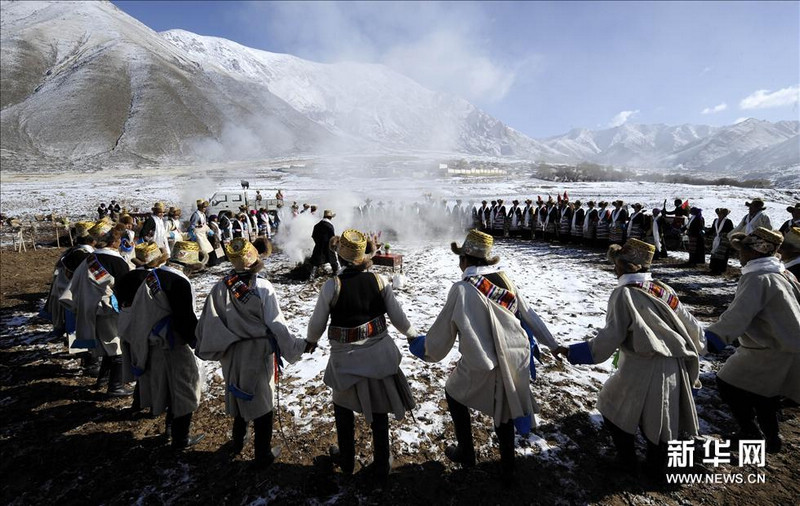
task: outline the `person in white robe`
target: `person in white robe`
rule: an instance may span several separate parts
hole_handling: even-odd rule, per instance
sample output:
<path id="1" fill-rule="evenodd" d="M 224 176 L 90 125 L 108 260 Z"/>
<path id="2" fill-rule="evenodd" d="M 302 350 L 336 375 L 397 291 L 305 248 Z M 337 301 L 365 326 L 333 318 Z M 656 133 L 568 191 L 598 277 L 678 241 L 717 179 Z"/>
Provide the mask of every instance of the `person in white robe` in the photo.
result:
<path id="1" fill-rule="evenodd" d="M 151 216 L 147 218 L 143 224 L 139 234 L 140 238 L 144 241 L 154 241 L 161 248 L 170 251 L 170 245 L 164 219 L 165 208 L 164 204 L 160 202 L 156 202 L 152 208 L 152 212 Z"/>
<path id="2" fill-rule="evenodd" d="M 783 240 L 781 233 L 760 226 L 748 235 L 738 233 L 731 236 L 731 246 L 738 251 L 742 265 L 741 276 L 734 299 L 716 323 L 709 326 L 706 333 L 711 350 L 715 351 L 738 339 L 740 345 L 717 374 L 717 383 L 722 400 L 728 404 L 741 430 L 732 439 L 762 439 L 766 440 L 766 452 L 777 453 L 783 448 L 778 423 L 779 400 L 781 396 L 800 403 L 800 284 L 795 276 L 785 268 L 776 254 Z"/>
<path id="3" fill-rule="evenodd" d="M 246 238 L 234 238 L 225 248 L 234 269 L 215 284 L 208 296 L 196 329 L 197 344 L 196 353 L 202 359 L 220 361 L 226 388 L 225 396 L 226 412 L 233 417 L 233 454 L 241 453 L 246 443 L 249 422 L 253 422 L 255 460 L 254 465 L 259 468 L 269 467 L 279 454 L 279 449 L 271 446 L 276 383 L 282 358 L 291 363 L 297 362 L 304 351 L 313 348 L 302 339 L 293 336 L 282 313 L 275 290 L 271 283 L 258 275 L 264 266 L 255 248 Z"/>
<path id="4" fill-rule="evenodd" d="M 748 212 L 742 219 L 739 224 L 727 234 L 730 239 L 735 233 L 744 233 L 746 236 L 752 234 L 759 226 L 768 229 L 772 229 L 770 218 L 764 211 L 765 205 L 764 201 L 760 198 L 755 198 L 750 202 L 746 202 L 744 206 L 748 207 Z"/>
<path id="5" fill-rule="evenodd" d="M 425 336 L 420 336 L 410 341 L 410 352 L 428 362 L 438 362 L 448 355 L 458 338 L 461 357 L 448 378 L 445 388 L 445 398 L 454 423 L 457 445 L 448 447 L 446 454 L 449 459 L 465 467 L 473 467 L 475 463 L 469 408 L 475 409 L 494 418 L 494 427 L 500 443 L 502 478 L 506 480 L 514 480 L 514 430 L 526 435 L 535 425 L 535 414 L 538 410 L 530 386 L 533 370 L 532 354 L 538 354 L 537 338 L 554 351 L 559 346 L 544 323 L 528 305 L 506 274 L 496 267 L 500 257 L 492 256 L 493 237 L 476 230 L 470 230 L 461 246 L 451 243 L 451 250 L 458 255 L 463 278 L 452 286 L 442 310 Z"/>
<path id="6" fill-rule="evenodd" d="M 373 433 L 373 462 L 368 471 L 377 481 L 386 481 L 391 467 L 388 413 L 392 413 L 399 421 L 415 404 L 406 378 L 400 367 L 402 356 L 387 327 L 386 315 L 396 329 L 409 338 L 419 334 L 410 323 L 394 295 L 391 284 L 382 277 L 369 271 L 377 246 L 360 231 L 349 229 L 330 241 L 343 266 L 338 273 L 323 285 L 308 326 L 307 341 L 315 344 L 326 331 L 330 346 L 330 355 L 323 381 L 331 388 L 339 448 L 332 448 L 331 453 L 344 474 L 353 473 L 355 452 L 354 431 L 354 412 L 362 413 Z"/>
<path id="7" fill-rule="evenodd" d="M 573 364 L 595 364 L 605 362 L 619 349 L 618 368 L 604 384 L 598 396 L 597 408 L 603 416 L 618 453 L 618 459 L 624 470 L 635 471 L 638 465 L 635 450 L 635 436 L 640 428 L 647 442 L 647 468 L 653 476 L 662 479 L 665 471 L 667 442 L 698 434 L 698 421 L 692 390 L 700 388 L 699 373 L 699 356 L 706 352 L 703 328 L 681 303 L 671 287 L 651 277 L 649 270 L 655 250 L 653 245 L 634 239 L 628 239 L 624 245 L 611 245 L 606 256 L 614 264 L 618 282 L 609 299 L 605 326 L 592 339 L 557 350 Z"/>

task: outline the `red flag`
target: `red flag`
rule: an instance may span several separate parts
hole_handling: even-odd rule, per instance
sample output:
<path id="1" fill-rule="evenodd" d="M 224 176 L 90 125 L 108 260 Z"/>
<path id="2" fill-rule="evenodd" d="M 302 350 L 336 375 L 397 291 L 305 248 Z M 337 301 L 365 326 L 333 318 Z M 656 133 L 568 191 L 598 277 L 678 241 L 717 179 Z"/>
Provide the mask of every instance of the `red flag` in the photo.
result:
<path id="1" fill-rule="evenodd" d="M 684 202 L 681 207 L 683 209 L 687 209 L 689 207 L 689 203 L 688 200 L 684 201 Z"/>
<path id="2" fill-rule="evenodd" d="M 567 200 L 568 202 L 569 198 L 566 190 L 564 193 L 564 200 Z"/>
<path id="3" fill-rule="evenodd" d="M 557 202 L 560 203 L 561 203 L 562 199 L 561 195 L 559 194 L 557 194 Z"/>

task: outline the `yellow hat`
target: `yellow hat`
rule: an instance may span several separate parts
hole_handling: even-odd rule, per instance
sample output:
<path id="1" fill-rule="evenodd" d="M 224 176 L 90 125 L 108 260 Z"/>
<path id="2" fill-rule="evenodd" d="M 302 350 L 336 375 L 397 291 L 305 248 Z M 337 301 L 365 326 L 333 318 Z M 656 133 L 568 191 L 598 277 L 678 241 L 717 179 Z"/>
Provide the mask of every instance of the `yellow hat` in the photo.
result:
<path id="1" fill-rule="evenodd" d="M 485 260 L 489 265 L 493 265 L 500 261 L 499 256 L 491 256 L 491 252 L 493 245 L 493 237 L 490 235 L 472 228 L 468 233 L 461 247 L 455 242 L 451 242 L 451 250 L 456 254 L 460 256 L 469 256 Z"/>
<path id="2" fill-rule="evenodd" d="M 361 264 L 366 258 L 365 253 L 368 241 L 366 235 L 359 231 L 354 229 L 347 229 L 340 235 L 336 250 L 339 256 L 343 259 L 354 264 Z"/>
<path id="3" fill-rule="evenodd" d="M 203 259 L 200 258 L 201 253 L 199 245 L 195 242 L 189 241 L 176 241 L 173 246 L 172 253 L 170 260 L 181 264 L 190 265 L 204 265 L 207 260 L 207 256 Z"/>
<path id="4" fill-rule="evenodd" d="M 161 202 L 157 202 L 153 205 L 152 210 L 154 212 L 163 212 L 165 211 L 165 207 L 163 203 Z"/>
<path id="5" fill-rule="evenodd" d="M 763 227 L 757 227 L 751 234 L 747 235 L 740 233 L 733 234 L 730 239 L 731 245 L 735 250 L 740 250 L 744 247 L 765 255 L 774 255 L 783 242 L 784 238 L 782 234 L 776 231 Z"/>
<path id="6" fill-rule="evenodd" d="M 249 241 L 241 237 L 236 237 L 226 247 L 226 255 L 236 271 L 246 271 L 255 265 L 259 260 L 259 255 L 257 250 L 253 244 Z"/>
<path id="7" fill-rule="evenodd" d="M 632 238 L 627 240 L 623 246 L 616 244 L 611 245 L 607 253 L 607 257 L 609 261 L 614 262 L 618 259 L 626 261 L 632 264 L 638 265 L 644 268 L 650 266 L 656 250 L 654 245 Z"/>
<path id="8" fill-rule="evenodd" d="M 800 250 L 800 228 L 796 227 L 791 227 L 789 231 L 785 234 L 784 239 L 783 245 L 789 249 Z"/>
<path id="9" fill-rule="evenodd" d="M 135 257 L 131 260 L 134 264 L 139 266 L 154 267 L 158 266 L 166 262 L 169 256 L 169 255 L 166 251 L 162 251 L 156 243 L 152 241 L 141 243 L 134 247 Z"/>
<path id="10" fill-rule="evenodd" d="M 95 223 L 88 231 L 89 235 L 90 235 L 99 241 L 114 227 L 109 221 L 102 220 Z"/>
<path id="11" fill-rule="evenodd" d="M 76 237 L 89 237 L 89 230 L 94 226 L 94 222 L 78 221 L 80 222 L 75 223 Z"/>

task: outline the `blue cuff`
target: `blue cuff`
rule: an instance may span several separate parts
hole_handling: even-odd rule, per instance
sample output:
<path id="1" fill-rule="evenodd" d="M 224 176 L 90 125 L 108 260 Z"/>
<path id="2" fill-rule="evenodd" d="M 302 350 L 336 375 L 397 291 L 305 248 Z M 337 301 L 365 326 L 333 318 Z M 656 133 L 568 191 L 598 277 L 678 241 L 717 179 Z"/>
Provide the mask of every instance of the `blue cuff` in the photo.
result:
<path id="1" fill-rule="evenodd" d="M 574 344 L 569 346 L 569 350 L 568 359 L 570 363 L 574 365 L 581 364 L 594 364 L 595 362 L 592 356 L 590 347 L 587 341 L 582 343 Z"/>
<path id="2" fill-rule="evenodd" d="M 425 345 L 426 335 L 420 335 L 411 342 L 409 346 L 409 349 L 413 355 L 421 359 L 424 359 L 425 353 Z"/>
<path id="3" fill-rule="evenodd" d="M 524 415 L 513 420 L 514 426 L 517 432 L 522 435 L 527 435 L 530 433 L 532 426 L 532 415 Z"/>
<path id="4" fill-rule="evenodd" d="M 119 307 L 118 300 L 115 294 L 111 294 L 110 299 L 110 303 L 112 307 L 115 312 L 119 313 Z"/>
<path id="5" fill-rule="evenodd" d="M 76 339 L 72 342 L 71 349 L 92 349 L 96 348 L 96 341 L 93 339 Z"/>
<path id="6" fill-rule="evenodd" d="M 75 332 L 76 328 L 76 321 L 75 314 L 71 310 L 65 309 L 65 325 L 67 333 L 71 334 Z"/>
<path id="7" fill-rule="evenodd" d="M 725 349 L 726 345 L 716 334 L 708 330 L 705 330 L 705 336 L 707 343 L 707 347 L 709 351 L 713 353 L 717 353 Z"/>
<path id="8" fill-rule="evenodd" d="M 235 397 L 241 399 L 245 401 L 253 401 L 254 395 L 244 391 L 237 387 L 235 384 L 231 383 L 228 387 L 228 391 Z"/>

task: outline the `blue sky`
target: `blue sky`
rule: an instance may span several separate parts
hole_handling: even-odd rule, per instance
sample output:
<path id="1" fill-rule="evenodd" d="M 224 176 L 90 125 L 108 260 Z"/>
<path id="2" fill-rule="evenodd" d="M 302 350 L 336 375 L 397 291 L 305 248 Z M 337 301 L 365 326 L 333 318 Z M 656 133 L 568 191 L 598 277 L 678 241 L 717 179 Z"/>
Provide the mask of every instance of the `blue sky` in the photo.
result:
<path id="1" fill-rule="evenodd" d="M 323 62 L 356 61 L 385 64 L 432 89 L 462 96 L 512 127 L 534 138 L 562 134 L 572 128 L 604 128 L 624 123 L 708 124 L 721 126 L 749 117 L 772 120 L 800 119 L 800 2 L 406 2 L 264 2 L 114 1 L 118 7 L 158 32 L 173 28 L 230 39 L 247 46 Z"/>

